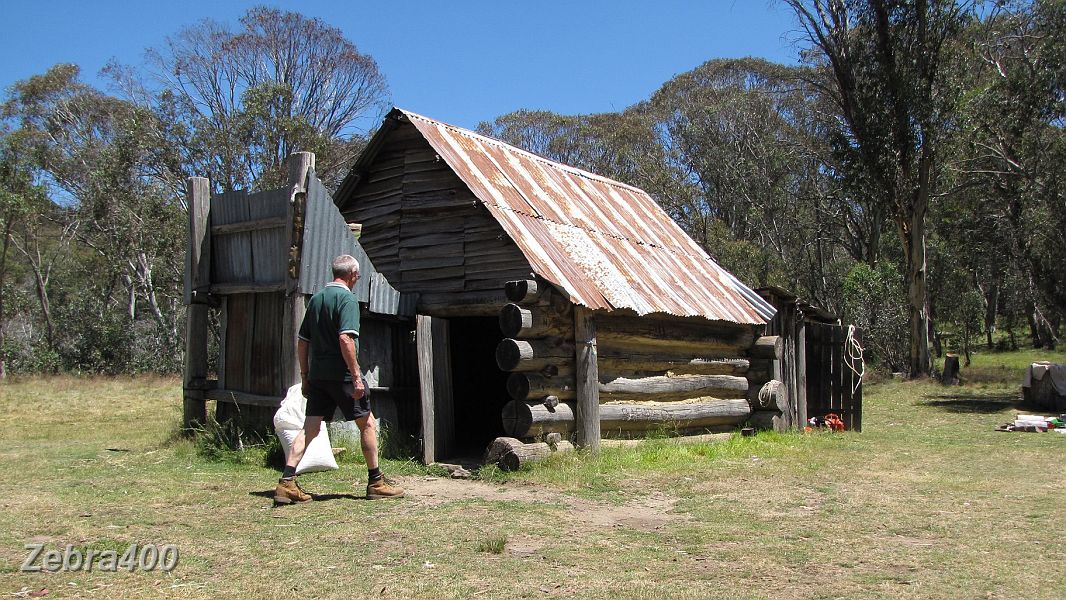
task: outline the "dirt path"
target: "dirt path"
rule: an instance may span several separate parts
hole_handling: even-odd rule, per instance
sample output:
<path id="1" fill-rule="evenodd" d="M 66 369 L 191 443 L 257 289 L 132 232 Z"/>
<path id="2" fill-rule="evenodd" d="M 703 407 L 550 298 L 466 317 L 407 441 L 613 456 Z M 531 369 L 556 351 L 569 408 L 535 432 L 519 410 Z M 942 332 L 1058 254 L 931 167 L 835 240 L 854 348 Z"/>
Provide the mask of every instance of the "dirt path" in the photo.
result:
<path id="1" fill-rule="evenodd" d="M 529 486 L 493 484 L 480 481 L 432 477 L 407 477 L 399 479 L 401 484 L 409 490 L 410 494 L 406 500 L 420 506 L 432 507 L 447 503 L 475 498 L 490 501 L 508 501 L 544 504 L 569 508 L 568 514 L 572 515 L 576 525 L 594 528 L 623 527 L 650 532 L 660 530 L 667 526 L 688 520 L 688 516 L 671 511 L 678 499 L 661 492 L 653 492 L 645 497 L 631 500 L 621 505 L 604 503 L 565 495 L 541 488 Z"/>

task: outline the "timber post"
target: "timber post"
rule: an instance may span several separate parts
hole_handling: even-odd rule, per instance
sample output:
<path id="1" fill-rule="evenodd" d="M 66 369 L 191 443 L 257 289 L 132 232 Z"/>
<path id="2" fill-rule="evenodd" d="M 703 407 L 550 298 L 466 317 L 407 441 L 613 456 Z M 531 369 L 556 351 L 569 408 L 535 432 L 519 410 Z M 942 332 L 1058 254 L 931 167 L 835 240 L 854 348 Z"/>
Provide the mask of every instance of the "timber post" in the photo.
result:
<path id="1" fill-rule="evenodd" d="M 282 329 L 282 361 L 284 389 L 275 391 L 283 395 L 287 388 L 301 381 L 297 356 L 298 332 L 305 314 L 306 304 L 304 294 L 300 293 L 298 286 L 300 272 L 304 215 L 306 210 L 308 180 L 315 167 L 315 154 L 310 152 L 296 152 L 287 159 L 288 185 L 291 191 L 287 218 L 290 225 L 288 244 L 288 263 L 285 291 Z"/>
<path id="2" fill-rule="evenodd" d="M 187 180 L 186 193 L 189 221 L 184 300 L 187 306 L 185 359 L 183 379 L 183 429 L 190 431 L 206 423 L 207 419 L 205 393 L 207 372 L 208 322 L 211 253 L 209 227 L 210 183 L 207 178 L 191 177 Z"/>
<path id="3" fill-rule="evenodd" d="M 599 381 L 597 357 L 596 326 L 589 308 L 574 305 L 576 376 L 576 437 L 577 445 L 595 452 L 599 450 L 601 438 L 599 395 Z"/>

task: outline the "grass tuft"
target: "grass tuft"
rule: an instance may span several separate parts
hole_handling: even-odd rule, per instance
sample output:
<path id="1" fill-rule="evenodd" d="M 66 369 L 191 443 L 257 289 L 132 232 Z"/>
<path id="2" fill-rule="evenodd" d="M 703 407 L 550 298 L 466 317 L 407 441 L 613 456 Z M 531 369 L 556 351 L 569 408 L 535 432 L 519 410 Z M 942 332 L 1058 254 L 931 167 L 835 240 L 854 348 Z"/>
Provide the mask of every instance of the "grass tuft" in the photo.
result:
<path id="1" fill-rule="evenodd" d="M 493 554 L 502 554 L 508 540 L 508 536 L 504 534 L 495 534 L 479 542 L 476 551 Z"/>

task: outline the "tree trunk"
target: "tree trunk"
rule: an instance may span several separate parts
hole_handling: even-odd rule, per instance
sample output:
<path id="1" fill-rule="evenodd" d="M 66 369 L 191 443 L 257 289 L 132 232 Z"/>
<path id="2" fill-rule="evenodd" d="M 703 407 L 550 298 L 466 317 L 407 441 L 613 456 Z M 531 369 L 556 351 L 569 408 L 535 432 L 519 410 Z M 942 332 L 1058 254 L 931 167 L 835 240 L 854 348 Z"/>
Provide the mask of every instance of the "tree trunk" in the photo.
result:
<path id="1" fill-rule="evenodd" d="M 926 227 L 925 217 L 928 204 L 928 157 L 924 156 L 921 161 L 917 196 L 907 211 L 903 229 L 907 262 L 907 274 L 910 323 L 910 374 L 912 378 L 927 377 L 931 374 L 932 364 L 929 349 L 929 331 L 927 307 L 927 299 L 928 293 L 925 231 Z"/>
<path id="2" fill-rule="evenodd" d="M 993 336 L 994 332 L 997 312 L 999 291 L 999 282 L 995 280 L 984 295 L 986 303 L 984 319 L 984 326 L 986 338 L 986 345 L 988 350 L 993 350 Z"/>
<path id="3" fill-rule="evenodd" d="M 4 302 L 5 298 L 3 293 L 6 274 L 7 260 L 11 237 L 12 221 L 12 217 L 10 213 L 5 218 L 4 236 L 2 248 L 0 251 L 0 380 L 6 379 L 6 336 Z"/>

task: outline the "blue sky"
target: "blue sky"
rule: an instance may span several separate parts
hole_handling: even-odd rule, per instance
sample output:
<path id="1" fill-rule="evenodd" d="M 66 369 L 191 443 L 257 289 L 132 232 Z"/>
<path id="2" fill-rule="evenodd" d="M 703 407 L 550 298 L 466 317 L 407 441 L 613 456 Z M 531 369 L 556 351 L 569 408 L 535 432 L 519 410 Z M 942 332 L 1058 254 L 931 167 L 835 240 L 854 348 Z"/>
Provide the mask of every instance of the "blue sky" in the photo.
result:
<path id="1" fill-rule="evenodd" d="M 343 31 L 363 52 L 372 55 L 387 78 L 394 104 L 468 129 L 518 108 L 543 109 L 569 115 L 620 110 L 646 98 L 667 80 L 712 58 L 754 56 L 794 64 L 796 29 L 791 14 L 779 4 L 765 0 L 593 0 L 564 2 L 551 0 L 347 1 L 306 0 L 264 3 L 319 18 Z M 97 83 L 96 74 L 112 57 L 128 65 L 140 66 L 145 48 L 160 45 L 166 36 L 205 17 L 232 23 L 249 7 L 264 2 L 180 0 L 139 2 L 47 0 L 0 0 L 6 28 L 0 39 L 0 86 L 5 87 L 63 61 L 79 64 L 86 82 Z"/>

